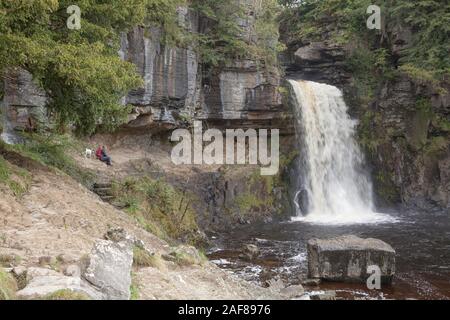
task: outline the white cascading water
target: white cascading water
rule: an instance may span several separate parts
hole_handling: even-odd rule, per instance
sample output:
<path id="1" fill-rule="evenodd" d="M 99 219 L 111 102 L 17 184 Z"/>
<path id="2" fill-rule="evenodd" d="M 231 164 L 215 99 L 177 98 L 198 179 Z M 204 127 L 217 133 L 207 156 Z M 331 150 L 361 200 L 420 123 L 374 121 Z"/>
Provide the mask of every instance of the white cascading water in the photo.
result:
<path id="1" fill-rule="evenodd" d="M 347 108 L 340 90 L 333 86 L 307 81 L 300 81 L 290 80 L 297 106 L 297 123 L 302 142 L 302 153 L 303 189 L 307 195 L 306 212 L 301 212 L 298 205 L 297 217 L 293 219 L 314 223 L 328 224 L 376 223 L 390 220 L 387 215 L 374 212 L 372 196 L 372 185 L 370 180 L 363 170 L 363 156 L 354 138 L 357 122 L 351 119 L 347 112 Z"/>

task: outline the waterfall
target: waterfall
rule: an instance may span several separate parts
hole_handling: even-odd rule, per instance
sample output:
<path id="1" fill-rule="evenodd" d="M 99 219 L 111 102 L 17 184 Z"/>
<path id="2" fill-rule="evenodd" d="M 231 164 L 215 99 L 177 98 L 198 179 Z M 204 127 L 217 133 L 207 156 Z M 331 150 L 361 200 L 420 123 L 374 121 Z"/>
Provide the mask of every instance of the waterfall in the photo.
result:
<path id="1" fill-rule="evenodd" d="M 364 158 L 354 138 L 357 122 L 351 119 L 347 112 L 347 108 L 340 90 L 333 86 L 307 81 L 298 81 L 290 80 L 297 116 L 297 133 L 300 138 L 300 160 L 299 167 L 301 179 L 300 186 L 294 198 L 297 209 L 297 217 L 293 219 L 315 223 L 332 224 L 345 224 L 379 222 L 388 219 L 386 215 L 374 212 L 371 181 L 364 170 Z"/>

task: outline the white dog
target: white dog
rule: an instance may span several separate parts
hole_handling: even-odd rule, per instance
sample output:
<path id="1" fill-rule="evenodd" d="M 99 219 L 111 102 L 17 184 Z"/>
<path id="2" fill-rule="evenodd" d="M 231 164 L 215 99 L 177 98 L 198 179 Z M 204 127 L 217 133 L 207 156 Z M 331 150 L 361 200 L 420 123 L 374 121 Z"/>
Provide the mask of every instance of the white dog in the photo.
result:
<path id="1" fill-rule="evenodd" d="M 91 149 L 86 148 L 84 155 L 86 159 L 88 158 L 92 158 L 92 157 L 94 153 L 95 152 Z"/>

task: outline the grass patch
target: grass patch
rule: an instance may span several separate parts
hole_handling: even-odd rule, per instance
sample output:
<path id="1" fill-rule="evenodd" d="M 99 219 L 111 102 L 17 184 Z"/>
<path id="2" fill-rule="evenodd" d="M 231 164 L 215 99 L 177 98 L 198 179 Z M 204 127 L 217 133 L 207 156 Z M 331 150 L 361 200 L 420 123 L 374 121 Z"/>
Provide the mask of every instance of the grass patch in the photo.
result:
<path id="1" fill-rule="evenodd" d="M 259 208 L 260 206 L 264 205 L 265 201 L 263 199 L 259 198 L 255 195 L 250 193 L 247 193 L 237 197 L 235 201 L 240 211 L 240 212 L 245 213 L 253 209 Z"/>
<path id="2" fill-rule="evenodd" d="M 21 260 L 21 259 L 18 255 L 10 254 L 0 254 L 0 267 L 6 267 L 6 268 L 15 266 L 19 264 Z"/>
<path id="3" fill-rule="evenodd" d="M 0 268 L 0 300 L 13 300 L 16 298 L 17 284 L 14 278 L 11 274 L 6 273 L 3 269 Z"/>
<path id="4" fill-rule="evenodd" d="M 137 282 L 135 275 L 132 272 L 132 282 L 130 286 L 130 300 L 139 300 L 140 298 L 139 289 L 139 285 Z"/>
<path id="5" fill-rule="evenodd" d="M 175 263 L 181 266 L 202 265 L 208 261 L 208 259 L 204 253 L 191 246 L 179 246 L 172 251 L 169 255 Z"/>
<path id="6" fill-rule="evenodd" d="M 87 295 L 82 293 L 73 291 L 69 289 L 63 289 L 54 292 L 43 297 L 42 300 L 92 300 Z"/>
<path id="7" fill-rule="evenodd" d="M 29 172 L 21 168 L 17 167 L 13 165 L 7 161 L 0 155 L 0 184 L 5 184 L 8 188 L 15 196 L 20 197 L 27 192 L 30 185 L 31 180 L 31 176 Z"/>
<path id="8" fill-rule="evenodd" d="M 429 142 L 425 148 L 425 154 L 430 155 L 437 155 L 443 153 L 448 149 L 449 145 L 449 141 L 446 137 L 440 136 L 438 137 L 433 137 Z"/>
<path id="9" fill-rule="evenodd" d="M 156 268 L 160 270 L 164 270 L 165 266 L 164 262 L 160 256 L 156 254 L 151 254 L 146 251 L 145 250 L 138 247 L 135 247 L 133 251 L 133 266 L 138 267 L 151 267 Z"/>
<path id="10" fill-rule="evenodd" d="M 130 215 L 134 217 L 143 228 L 157 236 L 169 241 L 176 239 L 185 241 L 191 243 L 197 243 L 198 226 L 196 220 L 196 214 L 191 205 L 193 201 L 193 196 L 185 190 L 179 190 L 163 180 L 159 180 L 148 177 L 144 177 L 138 179 L 130 178 L 120 181 L 116 181 L 113 185 L 113 193 L 120 205 L 125 207 L 125 209 Z"/>
<path id="11" fill-rule="evenodd" d="M 78 166 L 75 161 L 70 155 L 70 152 L 81 152 L 83 145 L 70 135 L 58 135 L 54 134 L 46 135 L 40 135 L 34 134 L 32 135 L 26 135 L 26 142 L 23 144 L 8 146 L 7 147 L 37 162 L 46 166 L 56 168 L 67 174 L 79 182 L 86 186 L 92 184 L 94 178 L 93 174 Z"/>
<path id="12" fill-rule="evenodd" d="M 282 213 L 274 206 L 277 202 L 276 197 L 276 188 L 283 188 L 282 169 L 276 176 L 264 176 L 260 175 L 260 170 L 256 169 L 249 174 L 242 182 L 246 186 L 242 193 L 235 198 L 232 206 L 228 208 L 230 213 L 239 213 L 240 216 L 246 216 L 254 214 L 264 214 L 270 212 L 275 212 Z M 285 162 L 290 164 L 297 155 L 297 153 L 292 153 L 281 160 L 284 162 L 282 168 L 286 167 Z"/>

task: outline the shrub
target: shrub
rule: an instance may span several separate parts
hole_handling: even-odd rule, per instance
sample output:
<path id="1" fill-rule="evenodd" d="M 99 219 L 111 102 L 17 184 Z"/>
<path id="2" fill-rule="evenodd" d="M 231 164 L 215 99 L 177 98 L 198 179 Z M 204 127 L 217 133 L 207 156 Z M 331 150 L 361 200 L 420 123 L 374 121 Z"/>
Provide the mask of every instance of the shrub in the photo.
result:
<path id="1" fill-rule="evenodd" d="M 69 135 L 58 135 L 54 134 L 48 135 L 38 135 L 34 134 L 28 136 L 25 144 L 14 145 L 12 148 L 24 155 L 44 165 L 56 168 L 64 172 L 79 182 L 87 186 L 91 184 L 93 180 L 93 175 L 77 165 L 74 159 L 70 156 L 69 152 L 81 152 L 81 146 L 74 138 Z"/>
<path id="2" fill-rule="evenodd" d="M 153 267 L 159 269 L 163 269 L 164 267 L 164 263 L 160 256 L 153 254 L 153 255 L 148 253 L 148 252 L 141 248 L 137 247 L 135 247 L 133 251 L 133 265 L 137 267 Z"/>
<path id="3" fill-rule="evenodd" d="M 0 300 L 11 300 L 15 299 L 15 294 L 17 290 L 17 284 L 14 278 L 11 274 L 6 273 L 3 269 L 0 268 Z"/>
<path id="4" fill-rule="evenodd" d="M 198 229 L 195 212 L 192 207 L 193 196 L 185 190 L 183 191 L 178 190 L 168 183 L 163 180 L 146 177 L 138 179 L 127 179 L 123 181 L 116 181 L 114 184 L 113 192 L 116 197 L 118 202 L 125 206 L 128 213 L 134 217 L 143 228 L 159 237 L 169 241 L 176 239 L 187 239 L 187 241 L 195 241 L 195 236 Z"/>
<path id="5" fill-rule="evenodd" d="M 199 265 L 203 265 L 208 259 L 204 253 L 191 246 L 186 246 L 182 245 L 174 249 L 170 254 L 170 255 L 177 264 L 181 266 Z"/>
<path id="6" fill-rule="evenodd" d="M 19 256 L 12 254 L 0 254 L 0 267 L 11 267 L 16 265 L 20 263 L 21 259 Z"/>
<path id="7" fill-rule="evenodd" d="M 130 286 L 130 300 L 139 300 L 140 297 L 139 292 L 139 287 L 133 275 L 132 276 L 132 282 Z"/>
<path id="8" fill-rule="evenodd" d="M 0 183 L 7 185 L 14 195 L 19 197 L 23 195 L 28 189 L 30 180 L 30 175 L 26 170 L 16 167 L 12 165 L 8 162 L 0 155 Z"/>

